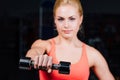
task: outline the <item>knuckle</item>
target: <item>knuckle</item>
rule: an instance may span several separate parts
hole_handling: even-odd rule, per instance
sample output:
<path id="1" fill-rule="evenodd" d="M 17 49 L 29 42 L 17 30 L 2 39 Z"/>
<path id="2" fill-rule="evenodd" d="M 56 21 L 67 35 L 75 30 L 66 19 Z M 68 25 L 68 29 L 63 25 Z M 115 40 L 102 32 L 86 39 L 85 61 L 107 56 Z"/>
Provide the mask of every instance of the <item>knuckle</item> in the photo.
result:
<path id="1" fill-rule="evenodd" d="M 38 63 L 38 66 L 41 66 L 41 63 Z"/>
<path id="2" fill-rule="evenodd" d="M 46 55 L 45 53 L 44 57 L 48 57 L 47 53 Z"/>

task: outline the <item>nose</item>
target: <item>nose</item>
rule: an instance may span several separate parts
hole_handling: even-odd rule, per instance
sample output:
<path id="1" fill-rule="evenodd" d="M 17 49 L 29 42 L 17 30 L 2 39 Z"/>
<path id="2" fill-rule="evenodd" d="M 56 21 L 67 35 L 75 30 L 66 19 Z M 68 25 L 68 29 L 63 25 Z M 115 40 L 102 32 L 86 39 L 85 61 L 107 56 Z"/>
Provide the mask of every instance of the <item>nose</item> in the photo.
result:
<path id="1" fill-rule="evenodd" d="M 68 28 L 69 26 L 69 22 L 66 20 L 64 23 L 64 28 Z"/>

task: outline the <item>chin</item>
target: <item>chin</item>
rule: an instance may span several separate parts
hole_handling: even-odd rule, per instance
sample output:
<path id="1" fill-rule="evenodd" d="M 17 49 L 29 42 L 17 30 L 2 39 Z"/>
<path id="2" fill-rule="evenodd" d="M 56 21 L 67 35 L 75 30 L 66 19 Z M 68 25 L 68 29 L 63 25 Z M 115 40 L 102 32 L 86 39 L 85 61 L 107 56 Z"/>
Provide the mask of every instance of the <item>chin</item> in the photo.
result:
<path id="1" fill-rule="evenodd" d="M 63 37 L 67 39 L 72 38 L 74 36 L 72 35 L 64 35 Z"/>

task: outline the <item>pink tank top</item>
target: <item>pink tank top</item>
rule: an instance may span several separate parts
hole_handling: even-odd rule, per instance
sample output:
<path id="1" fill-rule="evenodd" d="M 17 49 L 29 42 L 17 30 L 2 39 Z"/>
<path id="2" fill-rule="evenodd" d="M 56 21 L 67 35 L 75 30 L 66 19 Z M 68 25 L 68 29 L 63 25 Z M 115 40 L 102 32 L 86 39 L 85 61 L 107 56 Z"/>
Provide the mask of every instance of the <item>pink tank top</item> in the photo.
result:
<path id="1" fill-rule="evenodd" d="M 72 64 L 71 63 L 70 70 L 70 74 L 60 74 L 59 75 L 58 70 L 53 70 L 52 73 L 48 73 L 44 71 L 40 70 L 39 71 L 39 76 L 40 80 L 88 80 L 89 76 L 89 68 L 88 61 L 86 53 L 86 46 L 83 42 L 82 47 L 82 55 L 80 61 L 76 62 L 78 63 Z M 51 55 L 53 59 L 53 63 L 58 64 L 59 64 L 59 63 L 56 58 L 55 51 L 55 44 L 54 39 L 51 39 L 52 47 L 49 53 L 48 54 L 50 57 Z"/>

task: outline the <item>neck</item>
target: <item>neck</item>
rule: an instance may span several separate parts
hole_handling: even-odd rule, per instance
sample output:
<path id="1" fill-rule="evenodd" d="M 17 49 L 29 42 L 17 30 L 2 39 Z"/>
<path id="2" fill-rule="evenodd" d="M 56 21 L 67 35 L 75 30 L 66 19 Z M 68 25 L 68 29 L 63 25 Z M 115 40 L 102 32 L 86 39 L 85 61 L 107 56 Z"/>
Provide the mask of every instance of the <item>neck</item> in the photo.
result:
<path id="1" fill-rule="evenodd" d="M 79 45 L 80 46 L 79 42 L 80 43 L 81 42 L 77 37 L 71 38 L 64 38 L 60 36 L 58 36 L 57 39 L 57 43 L 63 45 L 67 47 L 74 46 L 78 46 Z"/>

